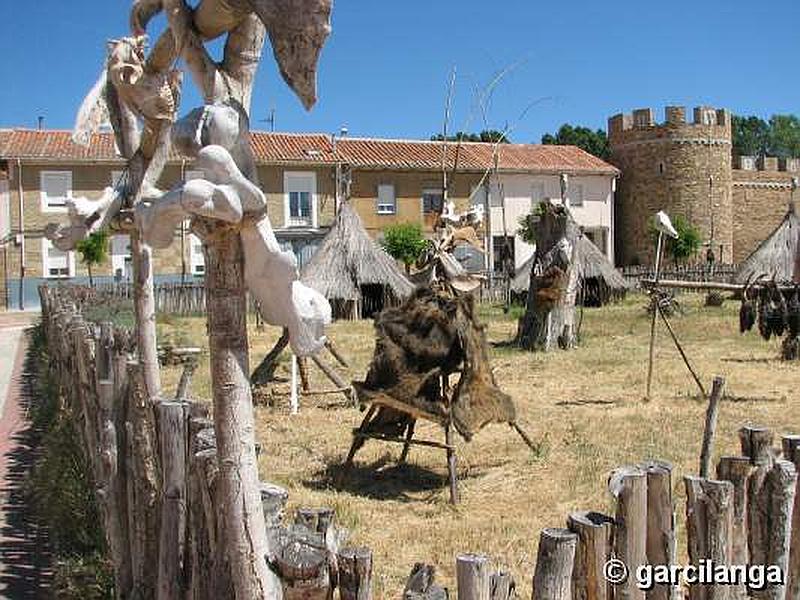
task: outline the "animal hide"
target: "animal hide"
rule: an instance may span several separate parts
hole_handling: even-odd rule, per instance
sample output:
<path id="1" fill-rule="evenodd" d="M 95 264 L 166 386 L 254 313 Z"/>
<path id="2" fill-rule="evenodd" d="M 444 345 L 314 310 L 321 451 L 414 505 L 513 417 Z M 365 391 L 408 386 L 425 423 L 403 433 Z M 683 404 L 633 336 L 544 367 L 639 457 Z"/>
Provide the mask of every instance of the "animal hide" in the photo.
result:
<path id="1" fill-rule="evenodd" d="M 385 397 L 432 414 L 445 421 L 450 416 L 458 432 L 468 440 L 484 426 L 492 422 L 512 422 L 517 418 L 513 400 L 497 387 L 489 364 L 483 328 L 476 323 L 471 296 L 457 296 L 440 286 L 419 287 L 403 305 L 384 310 L 376 320 L 376 348 L 364 383 L 354 383 L 361 400 L 367 402 Z M 402 412 L 382 406 L 380 413 L 372 422 L 374 428 L 386 433 L 396 433 L 408 419 Z M 461 368 L 461 375 L 451 395 L 449 414 L 441 380 Z"/>

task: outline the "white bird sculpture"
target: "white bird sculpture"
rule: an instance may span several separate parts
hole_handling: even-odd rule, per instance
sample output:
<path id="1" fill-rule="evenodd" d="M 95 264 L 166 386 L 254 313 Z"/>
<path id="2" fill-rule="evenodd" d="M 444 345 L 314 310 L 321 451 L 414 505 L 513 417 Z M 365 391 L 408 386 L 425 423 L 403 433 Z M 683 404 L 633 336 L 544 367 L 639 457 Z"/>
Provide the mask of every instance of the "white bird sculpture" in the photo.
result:
<path id="1" fill-rule="evenodd" d="M 675 239 L 679 237 L 678 233 L 673 226 L 667 213 L 662 210 L 655 214 L 655 225 L 657 230 Z"/>

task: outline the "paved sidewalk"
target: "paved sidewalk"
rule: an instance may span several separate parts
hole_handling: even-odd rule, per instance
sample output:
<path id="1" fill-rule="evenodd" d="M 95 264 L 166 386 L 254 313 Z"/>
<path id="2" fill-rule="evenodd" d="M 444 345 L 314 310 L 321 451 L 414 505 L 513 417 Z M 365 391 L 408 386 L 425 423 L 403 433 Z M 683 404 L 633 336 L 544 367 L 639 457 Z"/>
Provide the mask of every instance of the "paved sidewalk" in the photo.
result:
<path id="1" fill-rule="evenodd" d="M 31 400 L 31 382 L 26 363 L 29 334 L 26 330 L 32 323 L 36 315 L 0 313 L 0 598 L 17 599 L 49 598 L 50 561 L 46 533 L 32 521 L 25 501 L 24 484 L 35 454 L 28 416 L 28 407 Z"/>

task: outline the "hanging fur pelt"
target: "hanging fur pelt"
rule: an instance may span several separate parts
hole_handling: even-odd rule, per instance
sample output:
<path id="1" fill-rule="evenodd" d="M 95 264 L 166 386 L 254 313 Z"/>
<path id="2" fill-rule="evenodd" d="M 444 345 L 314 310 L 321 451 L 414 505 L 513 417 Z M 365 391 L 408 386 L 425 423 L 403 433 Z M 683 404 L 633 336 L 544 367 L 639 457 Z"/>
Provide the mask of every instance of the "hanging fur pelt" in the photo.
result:
<path id="1" fill-rule="evenodd" d="M 450 414 L 455 428 L 466 440 L 490 422 L 515 422 L 516 412 L 511 398 L 497 387 L 489 364 L 483 327 L 476 322 L 472 296 L 456 296 L 442 284 L 435 283 L 418 289 L 400 306 L 384 310 L 375 321 L 376 345 L 372 361 L 364 383 L 353 383 L 362 402 L 378 401 L 385 397 L 392 403 L 402 403 L 434 415 L 444 422 L 449 418 L 442 381 L 460 369 L 460 377 L 452 392 Z M 393 435 L 400 431 L 409 418 L 403 412 L 383 406 L 371 425 L 372 429 Z"/>

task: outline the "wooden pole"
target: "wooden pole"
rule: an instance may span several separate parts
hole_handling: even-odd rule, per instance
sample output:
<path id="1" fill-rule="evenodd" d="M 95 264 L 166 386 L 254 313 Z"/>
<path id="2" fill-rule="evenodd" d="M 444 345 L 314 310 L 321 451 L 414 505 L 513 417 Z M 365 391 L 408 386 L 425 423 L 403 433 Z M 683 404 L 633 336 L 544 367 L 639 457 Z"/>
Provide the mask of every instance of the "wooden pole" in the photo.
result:
<path id="1" fill-rule="evenodd" d="M 692 366 L 685 352 L 672 327 L 670 322 L 665 313 L 661 309 L 657 304 L 657 311 L 665 325 L 684 363 L 692 376 L 700 391 L 702 396 L 706 398 L 707 394 L 706 391 L 699 377 Z"/>
<path id="2" fill-rule="evenodd" d="M 297 415 L 299 411 L 298 386 L 297 357 L 292 352 L 291 359 L 291 382 L 290 403 L 291 415 Z"/>
<path id="3" fill-rule="evenodd" d="M 369 548 L 362 547 L 358 548 L 346 548 L 340 551 L 337 556 L 339 577 L 340 596 L 341 600 L 372 600 L 372 552 Z"/>
<path id="4" fill-rule="evenodd" d="M 533 600 L 572 600 L 572 577 L 577 541 L 577 535 L 566 529 L 556 528 L 546 528 L 541 533 L 533 582 Z"/>
<path id="5" fill-rule="evenodd" d="M 651 397 L 651 388 L 654 363 L 656 328 L 656 320 L 659 312 L 657 290 L 656 288 L 652 293 L 651 300 L 652 305 L 651 308 L 652 312 L 650 332 L 649 355 L 646 389 L 645 399 L 649 400 Z M 657 246 L 655 262 L 655 279 L 656 285 L 659 278 L 659 272 L 663 241 L 663 232 L 659 232 Z"/>
<path id="6" fill-rule="evenodd" d="M 672 565 L 676 563 L 675 509 L 672 494 L 672 465 L 666 462 L 653 461 L 640 465 L 647 475 L 647 523 L 646 550 L 647 562 L 652 565 Z M 648 600 L 667 600 L 679 598 L 679 588 L 658 583 L 647 595 Z"/>
<path id="7" fill-rule="evenodd" d="M 617 501 L 616 519 L 617 525 L 614 538 L 615 553 L 617 558 L 627 565 L 629 573 L 635 573 L 636 569 L 647 562 L 646 548 L 647 544 L 647 475 L 641 468 L 628 466 L 620 468 L 612 472 L 609 482 L 609 490 Z M 615 587 L 615 598 L 619 600 L 644 600 L 645 593 L 637 587 L 634 577 L 629 577 L 627 581 Z"/>
<path id="8" fill-rule="evenodd" d="M 448 422 L 445 426 L 445 438 L 447 458 L 448 473 L 450 493 L 450 503 L 454 505 L 459 503 L 459 496 L 457 478 L 457 462 L 456 453 L 453 444 L 452 425 Z"/>
<path id="9" fill-rule="evenodd" d="M 152 248 L 141 240 L 138 231 L 134 230 L 130 233 L 134 286 L 134 309 L 136 321 L 137 353 L 143 374 L 145 389 L 151 402 L 155 401 L 159 397 L 161 384 L 157 350 L 156 319 L 156 310 L 153 279 L 153 257 Z"/>
<path id="10" fill-rule="evenodd" d="M 733 486 L 733 496 L 734 502 L 732 532 L 732 564 L 750 564 L 748 545 L 748 491 L 750 479 L 755 469 L 748 457 L 732 456 L 725 456 L 720 459 L 717 468 L 717 476 L 719 480 L 730 481 Z M 740 585 L 733 588 L 733 596 L 737 599 L 743 599 L 748 597 L 746 586 Z"/>
<path id="11" fill-rule="evenodd" d="M 456 562 L 457 594 L 458 600 L 490 600 L 491 585 L 490 576 L 491 578 L 489 559 L 485 555 L 473 554 L 458 555 Z"/>
<path id="12" fill-rule="evenodd" d="M 766 479 L 765 488 L 767 494 L 765 506 L 768 513 L 769 534 L 767 538 L 766 559 L 766 564 L 779 567 L 784 574 L 789 573 L 789 562 L 792 532 L 793 509 L 795 504 L 795 493 L 797 482 L 797 472 L 793 463 L 785 460 L 776 460 Z M 764 597 L 770 600 L 784 600 L 786 596 L 786 584 L 769 586 Z"/>
<path id="13" fill-rule="evenodd" d="M 700 459 L 699 476 L 706 478 L 709 476 L 711 456 L 718 414 L 718 406 L 723 396 L 725 384 L 725 379 L 720 376 L 716 376 L 713 381 L 712 389 L 706 414 L 704 432 Z"/>
<path id="14" fill-rule="evenodd" d="M 187 473 L 188 424 L 189 406 L 184 402 L 162 402 L 157 405 L 162 475 L 161 521 L 159 551 L 158 590 L 157 600 L 169 600 L 183 596 L 183 569 L 186 547 Z"/>
<path id="15" fill-rule="evenodd" d="M 596 512 L 584 512 L 572 512 L 568 518 L 567 524 L 570 531 L 577 535 L 577 542 L 574 567 L 572 579 L 573 583 L 573 600 L 610 600 L 612 596 L 612 591 L 603 574 L 604 566 L 611 556 L 611 542 L 613 534 L 613 518 Z"/>
<path id="16" fill-rule="evenodd" d="M 687 524 L 687 536 L 689 563 L 699 566 L 702 559 L 712 560 L 716 565 L 732 565 L 732 539 L 734 498 L 733 483 L 726 481 L 719 481 L 689 476 L 684 478 L 687 496 L 686 510 Z M 697 584 L 689 587 L 689 600 L 727 600 L 729 593 L 728 586 L 701 585 Z"/>
<path id="17" fill-rule="evenodd" d="M 794 507 L 792 512 L 791 541 L 788 568 L 786 572 L 787 579 L 786 596 L 787 600 L 800 600 L 800 489 L 800 478 L 795 489 Z M 782 439 L 783 459 L 794 463 L 796 471 L 800 466 L 800 435 L 784 435 Z"/>
<path id="18" fill-rule="evenodd" d="M 238 232 L 220 228 L 212 233 L 214 241 L 204 244 L 206 259 L 206 290 L 214 420 L 219 471 L 218 477 L 219 529 L 222 543 L 218 545 L 215 562 L 229 569 L 234 590 L 220 590 L 218 596 L 246 599 L 281 598 L 281 582 L 266 563 L 268 547 L 255 451 L 255 431 L 252 399 L 249 378 L 249 358 L 246 322 L 247 314 L 242 243 Z"/>

